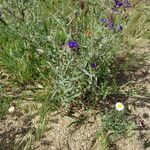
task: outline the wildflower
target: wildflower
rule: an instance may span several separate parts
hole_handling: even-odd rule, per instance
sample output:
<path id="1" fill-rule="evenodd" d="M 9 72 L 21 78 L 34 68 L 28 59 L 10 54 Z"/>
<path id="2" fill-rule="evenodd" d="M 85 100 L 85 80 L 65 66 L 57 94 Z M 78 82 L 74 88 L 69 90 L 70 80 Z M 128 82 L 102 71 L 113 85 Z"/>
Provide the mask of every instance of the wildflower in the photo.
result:
<path id="1" fill-rule="evenodd" d="M 89 37 L 92 36 L 92 32 L 91 31 L 87 31 L 85 34 Z"/>
<path id="2" fill-rule="evenodd" d="M 8 110 L 9 114 L 10 113 L 14 112 L 15 109 L 14 106 L 11 106 Z"/>
<path id="3" fill-rule="evenodd" d="M 123 30 L 123 26 L 121 25 L 120 24 L 117 28 L 118 31 L 122 31 Z"/>
<path id="4" fill-rule="evenodd" d="M 130 7 L 131 5 L 129 1 L 130 0 L 124 0 L 123 5 L 126 7 Z"/>
<path id="5" fill-rule="evenodd" d="M 108 25 L 111 29 L 112 28 L 114 27 L 114 23 L 110 21 L 109 20 Z"/>
<path id="6" fill-rule="evenodd" d="M 94 68 L 98 67 L 97 66 L 97 64 L 95 63 L 91 63 L 91 67 Z"/>
<path id="7" fill-rule="evenodd" d="M 118 0 L 115 0 L 115 4 L 117 8 L 118 6 L 118 8 L 122 6 L 124 4 Z"/>
<path id="8" fill-rule="evenodd" d="M 69 47 L 72 48 L 78 48 L 79 46 L 79 44 L 75 41 L 69 41 L 68 44 Z"/>
<path id="9" fill-rule="evenodd" d="M 101 21 L 101 22 L 106 23 L 108 20 L 106 18 L 102 18 Z"/>
<path id="10" fill-rule="evenodd" d="M 124 110 L 124 106 L 121 102 L 117 102 L 115 105 L 115 107 L 117 111 L 121 111 Z"/>
<path id="11" fill-rule="evenodd" d="M 113 28 L 114 27 L 114 23 L 111 21 L 107 19 L 103 18 L 102 17 L 101 22 L 106 24 L 108 27 Z"/>

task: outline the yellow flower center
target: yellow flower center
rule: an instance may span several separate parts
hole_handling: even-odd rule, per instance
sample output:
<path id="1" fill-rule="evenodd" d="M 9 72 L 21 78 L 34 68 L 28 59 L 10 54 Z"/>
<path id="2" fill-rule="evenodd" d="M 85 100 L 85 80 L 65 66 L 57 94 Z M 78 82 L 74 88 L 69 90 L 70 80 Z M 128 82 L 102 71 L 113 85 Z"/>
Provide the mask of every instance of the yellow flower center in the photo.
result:
<path id="1" fill-rule="evenodd" d="M 122 104 L 117 104 L 119 105 L 116 107 L 121 108 L 124 106 Z"/>

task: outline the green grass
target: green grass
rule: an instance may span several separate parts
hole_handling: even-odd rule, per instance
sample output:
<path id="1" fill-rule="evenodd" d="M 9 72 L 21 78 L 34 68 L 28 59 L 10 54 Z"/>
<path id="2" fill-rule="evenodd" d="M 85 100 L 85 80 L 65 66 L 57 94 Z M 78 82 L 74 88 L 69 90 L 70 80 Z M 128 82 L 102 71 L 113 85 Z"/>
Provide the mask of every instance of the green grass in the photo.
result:
<path id="1" fill-rule="evenodd" d="M 50 1 L 52 2 L 35 0 L 31 2 L 27 1 L 3 1 L 3 16 L 2 18 L 8 25 L 1 24 L 1 40 L 2 42 L 0 54 L 0 65 L 4 68 L 11 72 L 13 76 L 15 76 L 17 81 L 21 83 L 29 83 L 34 81 L 38 81 L 46 79 L 48 81 L 46 86 L 51 87 L 50 95 L 49 99 L 52 99 L 57 102 L 64 103 L 72 101 L 76 98 L 86 94 L 88 91 L 92 91 L 91 97 L 92 101 L 98 96 L 104 99 L 109 95 L 118 91 L 112 76 L 111 66 L 119 49 L 122 39 L 122 34 L 105 28 L 99 20 L 101 18 L 106 16 L 105 7 L 101 7 L 101 2 L 97 1 L 93 2 L 89 0 L 89 10 L 86 15 L 85 12 L 80 9 L 78 2 L 68 1 Z M 75 53 L 66 46 L 63 47 L 68 41 L 73 39 L 79 42 L 80 48 L 79 52 Z M 87 37 L 85 33 L 88 29 L 92 31 L 93 35 L 91 37 Z M 97 63 L 98 65 L 96 69 L 92 69 L 90 65 L 92 63 Z M 39 55 L 38 49 L 42 49 L 43 53 Z M 48 40 L 47 36 L 52 38 Z"/>
<path id="2" fill-rule="evenodd" d="M 34 85 L 39 82 L 43 87 L 41 92 L 34 88 L 33 100 L 42 102 L 46 106 L 51 106 L 56 109 L 61 106 L 68 106 L 71 102 L 88 104 L 89 107 L 95 107 L 98 101 L 103 101 L 104 102 L 113 95 L 119 93 L 120 84 L 118 84 L 117 75 L 122 71 L 126 72 L 130 66 L 130 61 L 134 61 L 129 55 L 125 55 L 127 61 L 124 63 L 120 63 L 120 54 L 128 54 L 132 47 L 135 39 L 142 37 L 149 38 L 149 19 L 147 15 L 149 10 L 148 1 L 142 2 L 127 11 L 121 9 L 122 13 L 117 15 L 112 16 L 110 10 L 113 5 L 113 1 L 99 0 L 88 0 L 83 11 L 80 7 L 79 1 L 75 0 L 31 0 L 33 1 L 25 0 L 1 0 L 0 3 L 1 4 L 0 8 L 3 12 L 0 18 L 0 67 L 10 73 L 20 85 Z M 120 24 L 124 27 L 122 32 L 115 31 L 110 29 L 100 22 L 101 18 L 112 18 L 116 24 Z M 108 126 L 107 130 L 113 130 L 122 134 L 126 128 L 126 122 L 122 125 L 116 126 L 112 129 L 114 122 L 108 119 L 109 115 L 103 120 Z M 3 98 L 4 99 L 0 102 L 1 110 L 0 115 L 3 116 L 7 110 L 11 100 Z M 66 43 L 71 40 L 76 40 L 79 44 L 80 48 L 77 52 L 69 48 Z M 43 129 L 39 128 L 37 131 L 38 139 Z M 91 63 L 96 63 L 97 67 L 92 69 Z M 91 32 L 91 36 L 86 35 L 87 30 Z M 119 116 L 112 116 L 118 120 Z M 32 141 L 32 138 L 30 138 L 29 146 Z M 132 0 L 133 4 L 136 0 Z"/>

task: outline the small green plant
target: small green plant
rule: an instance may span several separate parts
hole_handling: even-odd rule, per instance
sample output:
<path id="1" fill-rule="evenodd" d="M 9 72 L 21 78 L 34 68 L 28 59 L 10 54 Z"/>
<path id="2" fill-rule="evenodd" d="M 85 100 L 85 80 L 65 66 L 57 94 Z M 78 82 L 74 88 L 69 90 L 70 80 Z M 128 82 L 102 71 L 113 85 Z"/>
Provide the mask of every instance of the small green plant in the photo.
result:
<path id="1" fill-rule="evenodd" d="M 106 132 L 110 131 L 113 134 L 111 135 L 120 136 L 127 134 L 133 125 L 129 119 L 126 111 L 125 110 L 121 111 L 113 110 L 109 112 L 108 112 L 103 116 L 102 121 L 103 126 L 103 130 Z"/>
<path id="2" fill-rule="evenodd" d="M 8 97 L 0 97 L 0 120 L 4 117 L 10 106 L 11 101 L 12 103 L 12 98 Z"/>
<path id="3" fill-rule="evenodd" d="M 134 125 L 129 119 L 127 113 L 124 109 L 124 105 L 121 103 L 116 103 L 116 110 L 113 110 L 109 112 L 106 112 L 104 116 L 102 118 L 102 128 L 101 130 L 97 132 L 97 136 L 100 140 L 100 149 L 103 150 L 109 150 L 111 143 L 113 143 L 113 140 L 118 139 L 116 138 L 122 137 L 127 135 L 128 136 L 132 136 L 133 132 L 131 132 L 135 126 Z"/>

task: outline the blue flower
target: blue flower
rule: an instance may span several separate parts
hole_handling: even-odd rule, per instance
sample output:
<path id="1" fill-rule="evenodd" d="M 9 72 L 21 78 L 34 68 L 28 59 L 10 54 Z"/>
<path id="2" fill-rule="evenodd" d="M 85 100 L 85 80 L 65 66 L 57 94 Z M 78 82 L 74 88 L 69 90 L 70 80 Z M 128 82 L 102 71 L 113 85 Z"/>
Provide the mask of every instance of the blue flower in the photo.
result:
<path id="1" fill-rule="evenodd" d="M 106 18 L 102 18 L 100 21 L 104 23 L 108 22 L 107 21 L 107 19 Z"/>
<path id="2" fill-rule="evenodd" d="M 109 20 L 108 25 L 111 29 L 112 28 L 114 27 L 114 23 L 110 21 Z"/>
<path id="3" fill-rule="evenodd" d="M 78 48 L 79 46 L 79 44 L 75 41 L 69 41 L 68 44 L 69 47 L 72 48 Z"/>
<path id="4" fill-rule="evenodd" d="M 97 64 L 95 63 L 91 63 L 91 67 L 94 68 L 98 67 L 97 66 Z"/>
<path id="5" fill-rule="evenodd" d="M 120 7 L 124 4 L 118 0 L 115 0 L 115 3 L 116 7 Z"/>
<path id="6" fill-rule="evenodd" d="M 122 31 L 123 30 L 123 26 L 121 25 L 120 24 L 117 28 L 118 31 Z"/>
<path id="7" fill-rule="evenodd" d="M 102 18 L 101 21 L 103 23 L 105 23 L 108 27 L 113 28 L 114 27 L 114 23 L 105 18 Z"/>
<path id="8" fill-rule="evenodd" d="M 131 5 L 129 1 L 130 0 L 124 0 L 123 5 L 126 7 L 130 7 Z"/>

